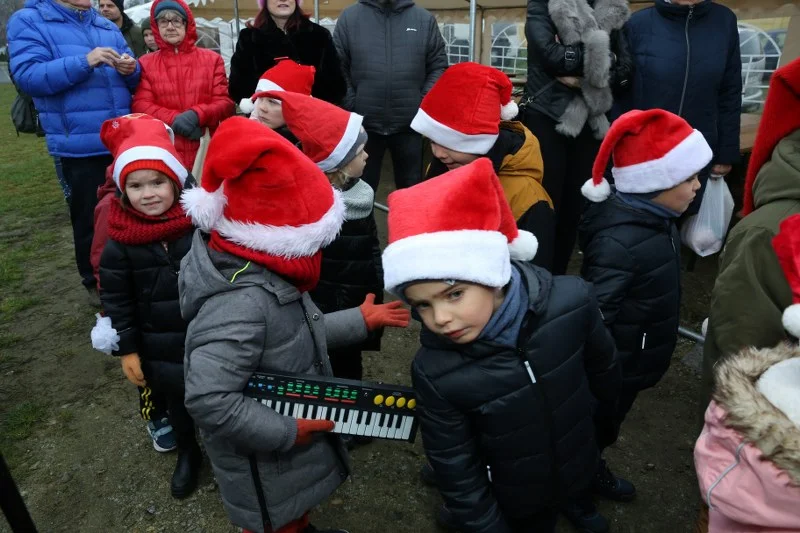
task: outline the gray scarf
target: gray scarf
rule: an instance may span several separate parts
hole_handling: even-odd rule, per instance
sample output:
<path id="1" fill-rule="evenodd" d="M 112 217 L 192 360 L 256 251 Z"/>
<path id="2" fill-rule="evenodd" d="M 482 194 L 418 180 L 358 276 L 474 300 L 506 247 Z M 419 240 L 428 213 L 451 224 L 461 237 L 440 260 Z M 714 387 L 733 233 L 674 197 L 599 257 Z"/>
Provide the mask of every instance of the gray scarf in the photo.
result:
<path id="1" fill-rule="evenodd" d="M 517 340 L 524 316 L 529 303 L 529 296 L 522 281 L 520 272 L 512 264 L 511 273 L 511 279 L 507 287 L 505 298 L 499 309 L 495 312 L 481 333 L 479 339 L 490 341 L 505 346 L 516 347 Z"/>
<path id="2" fill-rule="evenodd" d="M 357 220 L 365 218 L 372 212 L 374 199 L 374 191 L 364 180 L 360 179 L 349 189 L 341 193 L 344 200 L 346 209 L 345 214 L 345 220 Z"/>

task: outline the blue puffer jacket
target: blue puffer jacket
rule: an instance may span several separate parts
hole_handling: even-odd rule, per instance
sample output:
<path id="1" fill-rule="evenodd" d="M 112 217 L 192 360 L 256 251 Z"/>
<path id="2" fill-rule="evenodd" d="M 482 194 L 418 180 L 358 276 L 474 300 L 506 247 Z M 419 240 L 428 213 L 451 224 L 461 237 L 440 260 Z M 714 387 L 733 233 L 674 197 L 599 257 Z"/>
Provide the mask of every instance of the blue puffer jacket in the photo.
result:
<path id="1" fill-rule="evenodd" d="M 111 47 L 119 53 L 133 55 L 119 29 L 92 9 L 87 11 L 72 10 L 51 0 L 26 0 L 25 7 L 10 18 L 7 29 L 12 75 L 22 90 L 32 96 L 46 134 L 48 149 L 51 155 L 67 157 L 86 157 L 108 153 L 99 136 L 101 125 L 105 120 L 130 113 L 131 95 L 139 81 L 140 71 L 138 64 L 133 74 L 124 77 L 108 66 L 89 67 L 86 55 L 97 47 Z"/>
<path id="2" fill-rule="evenodd" d="M 625 27 L 634 61 L 634 80 L 627 98 L 618 102 L 617 115 L 627 110 L 661 108 L 680 115 L 703 134 L 714 152 L 713 164 L 733 164 L 739 160 L 741 97 L 742 89 L 741 62 L 736 15 L 728 8 L 708 0 L 691 7 L 667 3 L 666 0 L 655 0 L 655 6 L 638 11 L 630 18 Z"/>

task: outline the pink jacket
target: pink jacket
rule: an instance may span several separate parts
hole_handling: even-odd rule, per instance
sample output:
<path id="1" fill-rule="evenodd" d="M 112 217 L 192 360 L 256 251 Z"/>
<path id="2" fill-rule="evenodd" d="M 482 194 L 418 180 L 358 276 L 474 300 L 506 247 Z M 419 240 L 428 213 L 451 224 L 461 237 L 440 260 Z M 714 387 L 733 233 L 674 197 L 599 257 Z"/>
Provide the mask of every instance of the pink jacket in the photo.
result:
<path id="1" fill-rule="evenodd" d="M 760 376 L 771 366 L 787 359 L 800 357 L 800 348 L 796 345 L 783 344 L 771 349 L 758 350 L 752 348 L 720 362 L 716 368 L 717 388 L 705 415 L 705 425 L 694 449 L 695 464 L 702 496 L 709 507 L 709 533 L 727 533 L 800 532 L 800 428 L 760 393 L 756 385 Z M 797 397 L 794 401 L 800 401 L 800 384 L 798 382 Z"/>

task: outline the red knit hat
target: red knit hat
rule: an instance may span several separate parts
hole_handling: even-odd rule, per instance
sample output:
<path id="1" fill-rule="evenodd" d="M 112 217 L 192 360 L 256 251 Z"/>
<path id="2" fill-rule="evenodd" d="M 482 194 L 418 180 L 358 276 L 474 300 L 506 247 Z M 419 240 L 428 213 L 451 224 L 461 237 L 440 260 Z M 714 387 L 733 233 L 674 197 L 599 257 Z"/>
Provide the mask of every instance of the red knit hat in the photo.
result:
<path id="1" fill-rule="evenodd" d="M 387 290 L 396 293 L 400 287 L 409 282 L 421 280 L 458 280 L 472 282 L 491 287 L 501 287 L 508 283 L 511 273 L 510 259 L 530 260 L 535 256 L 538 244 L 533 234 L 518 229 L 502 188 L 489 159 L 480 158 L 473 162 L 411 187 L 396 191 L 389 195 L 388 244 L 383 254 L 384 282 Z"/>
<path id="2" fill-rule="evenodd" d="M 494 144 L 499 134 L 500 120 L 512 120 L 518 113 L 517 105 L 511 98 L 513 86 L 507 75 L 497 69 L 471 62 L 454 64 L 446 70 L 423 99 L 419 109 L 411 124 L 411 128 L 438 144 L 452 150 L 472 154 L 485 155 Z"/>
<path id="3" fill-rule="evenodd" d="M 800 57 L 775 71 L 771 79 L 763 112 L 750 159 L 745 181 L 742 214 L 747 215 L 755 209 L 753 197 L 753 186 L 757 175 L 763 165 L 771 159 L 773 152 L 779 141 L 794 131 L 800 128 L 800 114 L 797 110 L 800 103 Z"/>
<path id="4" fill-rule="evenodd" d="M 612 173 L 617 191 L 628 193 L 646 193 L 667 190 L 685 181 L 708 165 L 714 154 L 702 134 L 690 126 L 683 118 L 662 109 L 652 109 L 646 111 L 634 110 L 624 114 L 613 122 L 602 143 L 593 165 L 592 178 L 585 183 L 581 189 L 584 196 L 593 202 L 601 202 L 610 195 L 610 187 L 604 176 L 609 159 L 613 155 Z"/>
<path id="5" fill-rule="evenodd" d="M 298 93 L 269 91 L 263 95 L 282 101 L 283 116 L 288 128 L 300 141 L 303 152 L 325 172 L 335 169 L 344 161 L 359 138 L 363 119 L 361 115 L 347 111 L 324 101 Z"/>
<path id="6" fill-rule="evenodd" d="M 344 204 L 339 192 L 334 190 L 325 175 L 292 144 L 270 129 L 244 117 L 232 117 L 221 124 L 210 142 L 203 170 L 202 186 L 184 191 L 181 200 L 183 207 L 198 227 L 207 232 L 213 230 L 212 241 L 216 235 L 227 241 L 226 250 L 239 249 L 235 254 L 248 258 L 247 250 L 260 252 L 289 261 L 293 259 L 312 256 L 335 239 L 344 219 Z"/>
<path id="7" fill-rule="evenodd" d="M 276 65 L 264 72 L 259 81 L 252 97 L 242 99 L 239 105 L 241 112 L 250 115 L 254 109 L 254 103 L 258 98 L 263 97 L 266 91 L 286 91 L 304 94 L 310 97 L 315 75 L 315 67 L 302 65 L 286 57 L 276 58 Z"/>
<path id="8" fill-rule="evenodd" d="M 155 170 L 165 174 L 182 188 L 188 175 L 173 145 L 174 135 L 170 127 L 164 123 L 146 114 L 136 113 L 105 121 L 101 128 L 100 136 L 102 141 L 114 157 L 113 178 L 119 189 L 124 191 L 126 176 L 135 170 L 148 169 Z"/>
<path id="9" fill-rule="evenodd" d="M 772 239 L 772 245 L 792 293 L 792 304 L 784 310 L 782 320 L 784 329 L 796 338 L 800 338 L 800 215 L 792 215 L 783 220 L 780 224 L 778 234 Z"/>

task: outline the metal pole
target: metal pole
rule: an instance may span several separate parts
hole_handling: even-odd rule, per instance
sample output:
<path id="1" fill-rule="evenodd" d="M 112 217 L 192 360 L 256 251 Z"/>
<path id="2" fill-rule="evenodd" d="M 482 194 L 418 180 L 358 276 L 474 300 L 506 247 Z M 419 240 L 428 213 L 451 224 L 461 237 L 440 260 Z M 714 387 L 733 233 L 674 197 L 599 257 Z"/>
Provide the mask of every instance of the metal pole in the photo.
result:
<path id="1" fill-rule="evenodd" d="M 235 27 L 237 38 L 238 40 L 238 36 L 240 32 L 240 25 L 239 8 L 239 4 L 238 0 L 234 0 L 234 4 L 233 5 L 234 9 Z"/>
<path id="2" fill-rule="evenodd" d="M 314 0 L 314 17 L 315 23 L 319 24 L 319 0 Z"/>
<path id="3" fill-rule="evenodd" d="M 469 50 L 469 61 L 471 62 L 475 61 L 476 39 L 476 29 L 477 7 L 477 0 L 470 0 L 470 6 L 469 11 L 470 15 L 469 30 L 469 41 L 470 45 Z"/>
<path id="4" fill-rule="evenodd" d="M 373 204 L 375 208 L 386 213 L 390 212 L 389 211 L 388 207 L 380 203 L 376 202 L 373 203 L 375 204 Z"/>
<path id="5" fill-rule="evenodd" d="M 697 343 L 704 344 L 705 340 L 704 336 L 692 330 L 690 330 L 682 326 L 678 327 L 678 334 L 683 337 L 687 339 L 691 340 Z"/>

